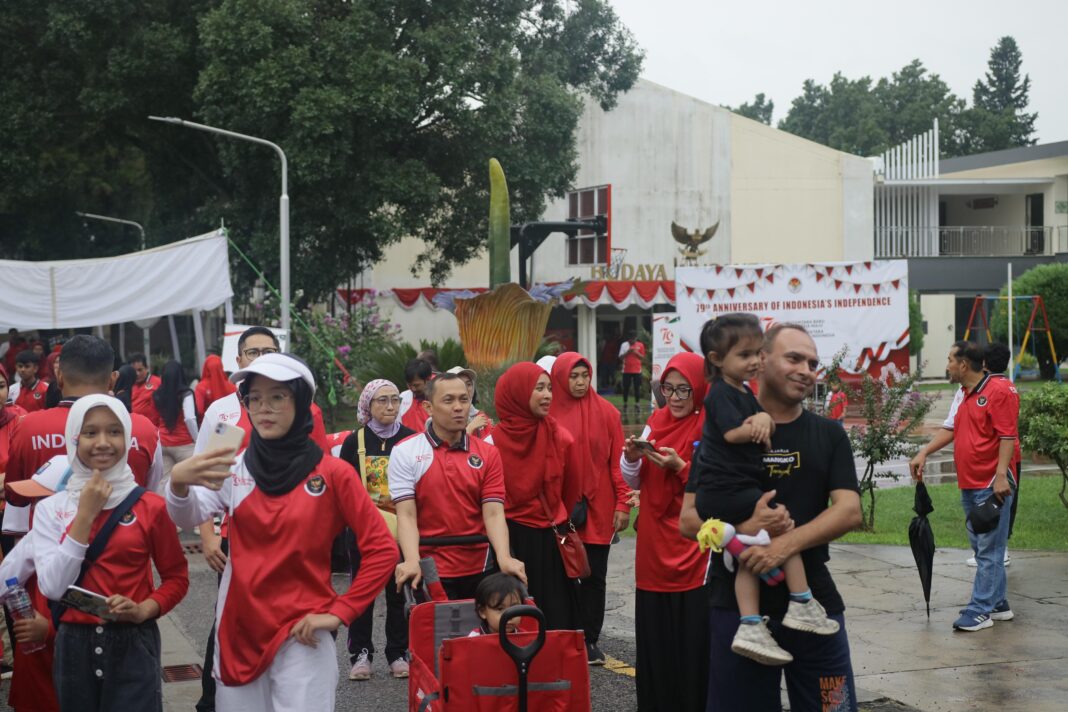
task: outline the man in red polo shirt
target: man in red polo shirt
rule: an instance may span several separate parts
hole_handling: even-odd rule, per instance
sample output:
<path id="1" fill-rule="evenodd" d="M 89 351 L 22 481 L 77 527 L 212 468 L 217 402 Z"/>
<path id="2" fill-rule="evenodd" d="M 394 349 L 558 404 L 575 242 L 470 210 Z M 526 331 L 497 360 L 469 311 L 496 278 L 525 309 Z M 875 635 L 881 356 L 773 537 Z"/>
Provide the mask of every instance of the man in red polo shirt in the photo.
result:
<path id="1" fill-rule="evenodd" d="M 41 364 L 41 357 L 31 349 L 25 349 L 16 355 L 16 369 L 18 376 L 18 382 L 12 385 L 9 391 L 9 398 L 12 403 L 22 408 L 28 413 L 45 409 L 45 399 L 48 389 L 48 383 L 39 378 L 38 374 Z"/>
<path id="2" fill-rule="evenodd" d="M 423 431 L 409 437 L 394 447 L 388 465 L 389 488 L 398 519 L 398 538 L 404 561 L 397 566 L 396 579 L 398 586 L 409 580 L 417 586 L 420 579 L 419 559 L 430 555 L 436 563 L 443 588 L 450 599 L 473 598 L 478 583 L 492 568 L 488 549 L 491 545 L 500 571 L 516 576 L 526 583 L 524 564 L 510 555 L 509 537 L 504 512 L 505 488 L 500 456 L 495 447 L 466 434 L 470 401 L 466 385 L 457 374 L 438 374 L 426 384 L 426 396 L 430 406 L 430 419 Z M 420 546 L 420 537 L 458 537 L 484 534 L 490 542 L 455 546 Z"/>
<path id="3" fill-rule="evenodd" d="M 53 456 L 66 454 L 65 427 L 70 408 L 77 398 L 92 394 L 108 394 L 116 376 L 113 370 L 114 352 L 107 342 L 95 336 L 77 335 L 66 342 L 56 366 L 57 381 L 64 398 L 57 407 L 29 414 L 16 425 L 12 437 L 6 475 L 6 484 L 27 479 Z M 141 415 L 132 414 L 132 436 L 128 462 L 139 485 L 154 492 L 162 473 L 162 459 L 156 426 Z M 4 533 L 24 534 L 28 526 L 28 501 L 7 489 L 8 507 L 4 512 Z"/>
<path id="4" fill-rule="evenodd" d="M 1008 379 L 992 375 L 984 370 L 984 351 L 979 345 L 967 341 L 958 341 L 950 350 L 947 367 L 950 382 L 961 384 L 961 399 L 952 423 L 954 459 L 964 512 L 967 517 L 992 496 L 1002 504 L 1002 513 L 995 528 L 988 533 L 976 534 L 969 523 L 966 529 L 978 564 L 970 601 L 953 626 L 957 630 L 972 632 L 993 626 L 994 621 L 1012 620 L 1014 615 L 1007 601 L 1007 584 L 1004 560 L 1010 521 L 1009 513 L 1017 481 L 1017 430 L 1019 403 L 1018 391 Z M 943 439 L 936 436 L 911 463 L 913 478 L 922 478 L 924 457 Z"/>
<path id="5" fill-rule="evenodd" d="M 131 410 L 146 417 L 154 423 L 158 424 L 159 415 L 154 402 L 153 395 L 160 386 L 161 382 L 159 377 L 152 374 L 147 357 L 140 353 L 134 353 L 129 358 L 128 362 L 135 372 L 135 382 L 131 392 Z"/>

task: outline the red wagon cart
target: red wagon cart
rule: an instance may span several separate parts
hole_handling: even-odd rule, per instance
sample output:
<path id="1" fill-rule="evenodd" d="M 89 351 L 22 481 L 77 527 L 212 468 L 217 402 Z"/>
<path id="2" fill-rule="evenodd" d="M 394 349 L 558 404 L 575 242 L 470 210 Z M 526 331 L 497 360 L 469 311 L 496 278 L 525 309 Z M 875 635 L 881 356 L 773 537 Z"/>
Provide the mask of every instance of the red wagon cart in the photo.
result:
<path id="1" fill-rule="evenodd" d="M 451 601 L 438 599 L 415 604 L 410 589 L 409 627 L 410 673 L 409 680 L 409 712 L 589 712 L 591 708 L 588 664 L 582 631 L 546 631 L 543 613 L 533 605 L 512 606 L 502 613 L 499 634 L 470 636 L 481 624 L 472 600 Z M 427 590 L 432 590 L 437 571 L 431 560 L 425 559 L 423 569 Z M 519 617 L 519 632 L 507 634 L 508 620 Z"/>

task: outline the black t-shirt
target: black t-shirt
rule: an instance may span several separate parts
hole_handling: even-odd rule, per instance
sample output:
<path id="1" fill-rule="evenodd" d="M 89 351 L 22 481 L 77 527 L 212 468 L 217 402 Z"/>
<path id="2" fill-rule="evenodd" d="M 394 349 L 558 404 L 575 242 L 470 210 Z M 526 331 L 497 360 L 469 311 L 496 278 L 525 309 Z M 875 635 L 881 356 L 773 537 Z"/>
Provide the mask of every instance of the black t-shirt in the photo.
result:
<path id="1" fill-rule="evenodd" d="M 797 419 L 789 423 L 777 423 L 772 440 L 772 450 L 763 456 L 769 489 L 777 490 L 775 501 L 787 507 L 796 525 L 801 526 L 813 520 L 828 507 L 830 492 L 834 490 L 859 490 L 852 450 L 847 434 L 840 424 L 804 410 Z M 842 612 L 845 606 L 825 565 L 829 558 L 828 546 L 824 544 L 801 552 L 810 589 L 830 615 Z M 721 555 L 713 555 L 709 583 L 710 602 L 713 607 L 736 610 L 733 575 L 726 569 Z M 781 583 L 773 587 L 762 584 L 760 588 L 760 612 L 776 618 L 784 615 L 788 604 L 788 589 Z M 737 525 L 741 520 L 728 522 Z"/>
<path id="2" fill-rule="evenodd" d="M 702 436 L 695 459 L 697 488 L 697 509 L 703 520 L 713 516 L 728 521 L 741 521 L 748 518 L 761 494 L 768 489 L 763 462 L 763 446 L 758 443 L 731 444 L 725 440 L 725 434 L 741 426 L 746 419 L 763 411 L 751 391 L 744 383 L 742 391 L 719 379 L 711 386 L 705 401 L 706 416 Z"/>
<path id="3" fill-rule="evenodd" d="M 416 432 L 405 426 L 401 425 L 397 433 L 390 438 L 386 439 L 381 438 L 365 426 L 361 429 L 365 429 L 365 440 L 366 456 L 381 456 L 388 457 L 395 445 Z M 358 435 L 360 428 L 353 431 L 344 440 L 339 454 L 339 458 L 351 464 L 359 473 L 358 452 Z"/>

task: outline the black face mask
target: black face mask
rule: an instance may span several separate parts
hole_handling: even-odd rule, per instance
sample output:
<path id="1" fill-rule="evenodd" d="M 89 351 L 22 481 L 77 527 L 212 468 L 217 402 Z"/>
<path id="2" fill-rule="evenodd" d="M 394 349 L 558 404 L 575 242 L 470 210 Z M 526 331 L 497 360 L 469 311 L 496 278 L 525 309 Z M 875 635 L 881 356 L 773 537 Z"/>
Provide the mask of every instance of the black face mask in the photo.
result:
<path id="1" fill-rule="evenodd" d="M 323 450 L 309 438 L 313 428 L 311 408 L 313 390 L 302 378 L 284 383 L 293 393 L 295 416 L 289 431 L 281 438 L 269 440 L 262 438 L 254 427 L 247 450 L 244 454 L 244 462 L 259 489 L 269 496 L 282 496 L 297 486 L 313 472 L 323 457 Z M 254 376 L 241 383 L 240 394 L 243 399 L 247 394 Z"/>

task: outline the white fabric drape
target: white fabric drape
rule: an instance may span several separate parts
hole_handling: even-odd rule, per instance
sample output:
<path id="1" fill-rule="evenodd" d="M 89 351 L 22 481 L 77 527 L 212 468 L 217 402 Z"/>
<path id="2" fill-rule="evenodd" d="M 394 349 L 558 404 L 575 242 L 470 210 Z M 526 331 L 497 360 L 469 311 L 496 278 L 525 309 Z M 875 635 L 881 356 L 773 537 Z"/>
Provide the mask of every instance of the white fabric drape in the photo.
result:
<path id="1" fill-rule="evenodd" d="M 74 328 L 152 319 L 193 309 L 208 310 L 216 307 L 232 297 L 226 236 L 222 230 L 143 251 L 109 258 L 39 262 L 0 261 L 0 326 L 25 330 L 40 328 Z"/>

